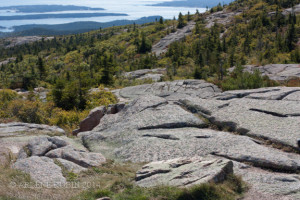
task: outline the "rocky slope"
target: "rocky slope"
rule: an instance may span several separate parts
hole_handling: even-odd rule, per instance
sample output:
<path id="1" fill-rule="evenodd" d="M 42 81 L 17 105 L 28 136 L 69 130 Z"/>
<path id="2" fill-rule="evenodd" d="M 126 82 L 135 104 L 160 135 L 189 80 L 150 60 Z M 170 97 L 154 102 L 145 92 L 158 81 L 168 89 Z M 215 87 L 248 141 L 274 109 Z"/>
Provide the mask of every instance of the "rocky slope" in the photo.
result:
<path id="1" fill-rule="evenodd" d="M 263 197 L 271 194 L 279 198 L 296 199 L 300 198 L 300 177 L 298 173 L 300 168 L 299 142 L 300 122 L 300 89 L 280 87 L 238 91 L 222 92 L 215 86 L 203 81 L 187 80 L 185 81 L 164 82 L 125 88 L 116 92 L 120 97 L 130 102 L 119 113 L 106 115 L 101 119 L 100 124 L 91 131 L 79 134 L 85 146 L 94 152 L 102 152 L 106 157 L 124 161 L 142 162 L 165 161 L 184 157 L 191 158 L 195 156 L 225 158 L 234 162 L 234 173 L 239 174 L 252 186 L 252 191 L 259 194 Z M 171 169 L 171 173 L 164 173 L 154 178 L 158 183 L 166 177 L 171 178 L 176 172 Z M 145 183 L 154 184 L 151 176 L 145 179 Z M 160 171 L 159 168 L 154 167 L 153 171 Z M 150 169 L 143 173 L 152 173 Z M 154 163 L 149 166 L 158 165 Z"/>
<path id="2" fill-rule="evenodd" d="M 192 34 L 192 30 L 194 29 L 196 23 L 194 21 L 190 21 L 186 26 L 181 29 L 178 29 L 176 32 L 172 33 L 171 33 L 163 38 L 157 43 L 152 46 L 152 53 L 153 53 L 157 56 L 158 56 L 163 53 L 167 52 L 167 50 L 168 46 L 174 42 L 182 40 L 185 37 Z"/>
<path id="3" fill-rule="evenodd" d="M 247 65 L 243 66 L 245 71 L 252 73 L 256 70 L 259 70 L 263 76 L 267 76 L 272 80 L 278 81 L 280 82 L 287 81 L 294 78 L 300 78 L 300 65 L 298 64 L 268 64 L 270 65 L 261 66 Z M 236 68 L 234 67 L 232 68 L 230 68 L 229 71 L 231 72 Z"/>
<path id="4" fill-rule="evenodd" d="M 251 188 L 244 198 L 253 200 L 254 196 L 263 199 L 300 199 L 300 178 L 299 174 L 300 166 L 300 88 L 293 88 L 279 87 L 223 92 L 216 86 L 201 80 L 180 80 L 171 82 L 162 82 L 125 88 L 114 92 L 124 103 L 94 109 L 86 119 L 82 122 L 76 139 L 71 139 L 64 136 L 46 136 L 55 133 L 63 134 L 60 128 L 27 124 L 4 124 L 0 125 L 1 144 L 4 148 L 3 153 L 13 152 L 18 158 L 13 167 L 30 174 L 34 181 L 54 184 L 68 182 L 63 170 L 77 173 L 93 166 L 99 166 L 108 159 L 113 159 L 120 162 L 129 161 L 140 163 L 145 162 L 149 163 L 137 172 L 136 179 L 137 184 L 146 187 L 163 184 L 169 184 L 179 186 L 189 186 L 195 184 L 207 182 L 219 182 L 232 172 L 243 177 Z"/>

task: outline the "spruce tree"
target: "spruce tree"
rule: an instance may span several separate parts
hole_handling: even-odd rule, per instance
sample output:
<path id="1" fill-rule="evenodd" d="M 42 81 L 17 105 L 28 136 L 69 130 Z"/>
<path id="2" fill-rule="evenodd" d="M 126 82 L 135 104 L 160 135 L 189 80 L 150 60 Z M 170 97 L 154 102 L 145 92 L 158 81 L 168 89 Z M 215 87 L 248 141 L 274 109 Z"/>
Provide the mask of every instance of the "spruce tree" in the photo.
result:
<path id="1" fill-rule="evenodd" d="M 177 28 L 179 28 L 179 29 L 184 27 L 185 25 L 185 24 L 182 13 L 180 11 L 178 18 L 178 23 Z"/>
<path id="2" fill-rule="evenodd" d="M 163 17 L 160 17 L 159 23 L 162 24 L 164 24 Z"/>
<path id="3" fill-rule="evenodd" d="M 189 11 L 188 10 L 187 21 L 191 21 L 192 19 Z"/>
<path id="4" fill-rule="evenodd" d="M 44 77 L 46 73 L 46 71 L 44 63 L 41 57 L 38 57 L 37 66 L 39 70 L 40 74 L 40 78 Z"/>

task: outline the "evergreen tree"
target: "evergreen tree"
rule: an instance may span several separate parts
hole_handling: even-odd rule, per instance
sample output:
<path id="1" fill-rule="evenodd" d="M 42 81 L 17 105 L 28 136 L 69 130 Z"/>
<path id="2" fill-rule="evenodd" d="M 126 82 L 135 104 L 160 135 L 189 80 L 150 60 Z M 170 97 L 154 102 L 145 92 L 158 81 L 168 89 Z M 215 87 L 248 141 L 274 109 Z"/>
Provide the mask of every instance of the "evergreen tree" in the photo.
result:
<path id="1" fill-rule="evenodd" d="M 199 34 L 201 30 L 200 27 L 199 23 L 197 21 L 195 28 L 195 34 Z"/>
<path id="2" fill-rule="evenodd" d="M 38 57 L 37 66 L 39 70 L 40 74 L 40 78 L 45 77 L 46 73 L 46 71 L 44 63 L 42 58 L 40 57 Z"/>
<path id="3" fill-rule="evenodd" d="M 101 79 L 101 83 L 105 84 L 106 85 L 111 85 L 113 83 L 114 67 L 113 59 L 112 55 L 108 56 L 109 55 L 105 55 L 103 61 L 104 68 L 103 71 L 103 75 Z"/>
<path id="4" fill-rule="evenodd" d="M 187 21 L 191 21 L 192 20 L 189 10 L 187 16 Z"/>
<path id="5" fill-rule="evenodd" d="M 295 25 L 293 22 L 290 26 L 289 24 L 289 29 L 288 31 L 286 40 L 287 46 L 290 51 L 294 49 L 295 43 L 297 40 L 297 36 L 296 32 Z"/>
<path id="6" fill-rule="evenodd" d="M 142 32 L 141 35 L 141 40 L 138 45 L 138 52 L 141 53 L 145 53 L 149 51 L 151 51 L 152 46 L 148 40 L 147 41 L 146 36 L 144 32 Z"/>
<path id="7" fill-rule="evenodd" d="M 164 23 L 163 17 L 160 17 L 159 23 L 161 24 L 165 24 Z"/>
<path id="8" fill-rule="evenodd" d="M 182 13 L 180 11 L 178 18 L 178 23 L 177 28 L 179 28 L 179 29 L 184 27 L 185 25 L 185 24 Z"/>

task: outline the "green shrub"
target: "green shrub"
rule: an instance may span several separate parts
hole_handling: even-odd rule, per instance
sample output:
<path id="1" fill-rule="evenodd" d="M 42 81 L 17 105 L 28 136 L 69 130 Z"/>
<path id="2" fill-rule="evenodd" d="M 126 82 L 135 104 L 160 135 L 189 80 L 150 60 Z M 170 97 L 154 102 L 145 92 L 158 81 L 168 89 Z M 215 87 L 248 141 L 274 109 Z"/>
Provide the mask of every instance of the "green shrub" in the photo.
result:
<path id="1" fill-rule="evenodd" d="M 98 92 L 92 92 L 92 93 L 88 95 L 87 108 L 91 109 L 102 105 L 107 106 L 111 104 L 115 104 L 117 103 L 117 99 L 115 95 L 112 93 L 108 91 L 106 91 L 101 87 L 99 87 L 100 91 Z"/>
<path id="2" fill-rule="evenodd" d="M 30 101 L 26 100 L 13 100 L 8 107 L 8 111 L 11 115 L 11 117 L 16 117 L 21 121 L 27 123 L 36 123 L 38 124 L 47 123 L 47 121 L 43 112 L 44 111 L 40 109 L 40 102 L 37 101 L 35 102 Z"/>
<path id="3" fill-rule="evenodd" d="M 277 84 L 276 82 L 272 81 L 267 77 L 266 76 L 262 76 L 258 69 L 253 72 L 255 73 L 248 72 L 244 72 L 242 67 L 237 67 L 231 75 L 232 76 L 228 77 L 222 81 L 220 87 L 225 91 L 230 90 L 249 89 L 253 89 L 265 87 L 276 86 Z"/>

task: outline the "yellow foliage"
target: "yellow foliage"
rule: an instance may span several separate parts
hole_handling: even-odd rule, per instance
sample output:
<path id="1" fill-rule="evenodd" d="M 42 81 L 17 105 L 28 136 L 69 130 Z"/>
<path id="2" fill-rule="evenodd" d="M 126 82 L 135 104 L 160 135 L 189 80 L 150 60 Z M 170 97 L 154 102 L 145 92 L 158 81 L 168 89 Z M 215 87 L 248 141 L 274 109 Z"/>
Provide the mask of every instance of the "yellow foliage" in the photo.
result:
<path id="1" fill-rule="evenodd" d="M 90 94 L 89 95 L 87 103 L 87 108 L 91 109 L 102 105 L 107 106 L 111 104 L 115 104 L 117 103 L 117 99 L 115 95 L 112 93 L 108 91 L 105 91 L 103 86 L 99 86 L 99 92 L 93 92 Z"/>

